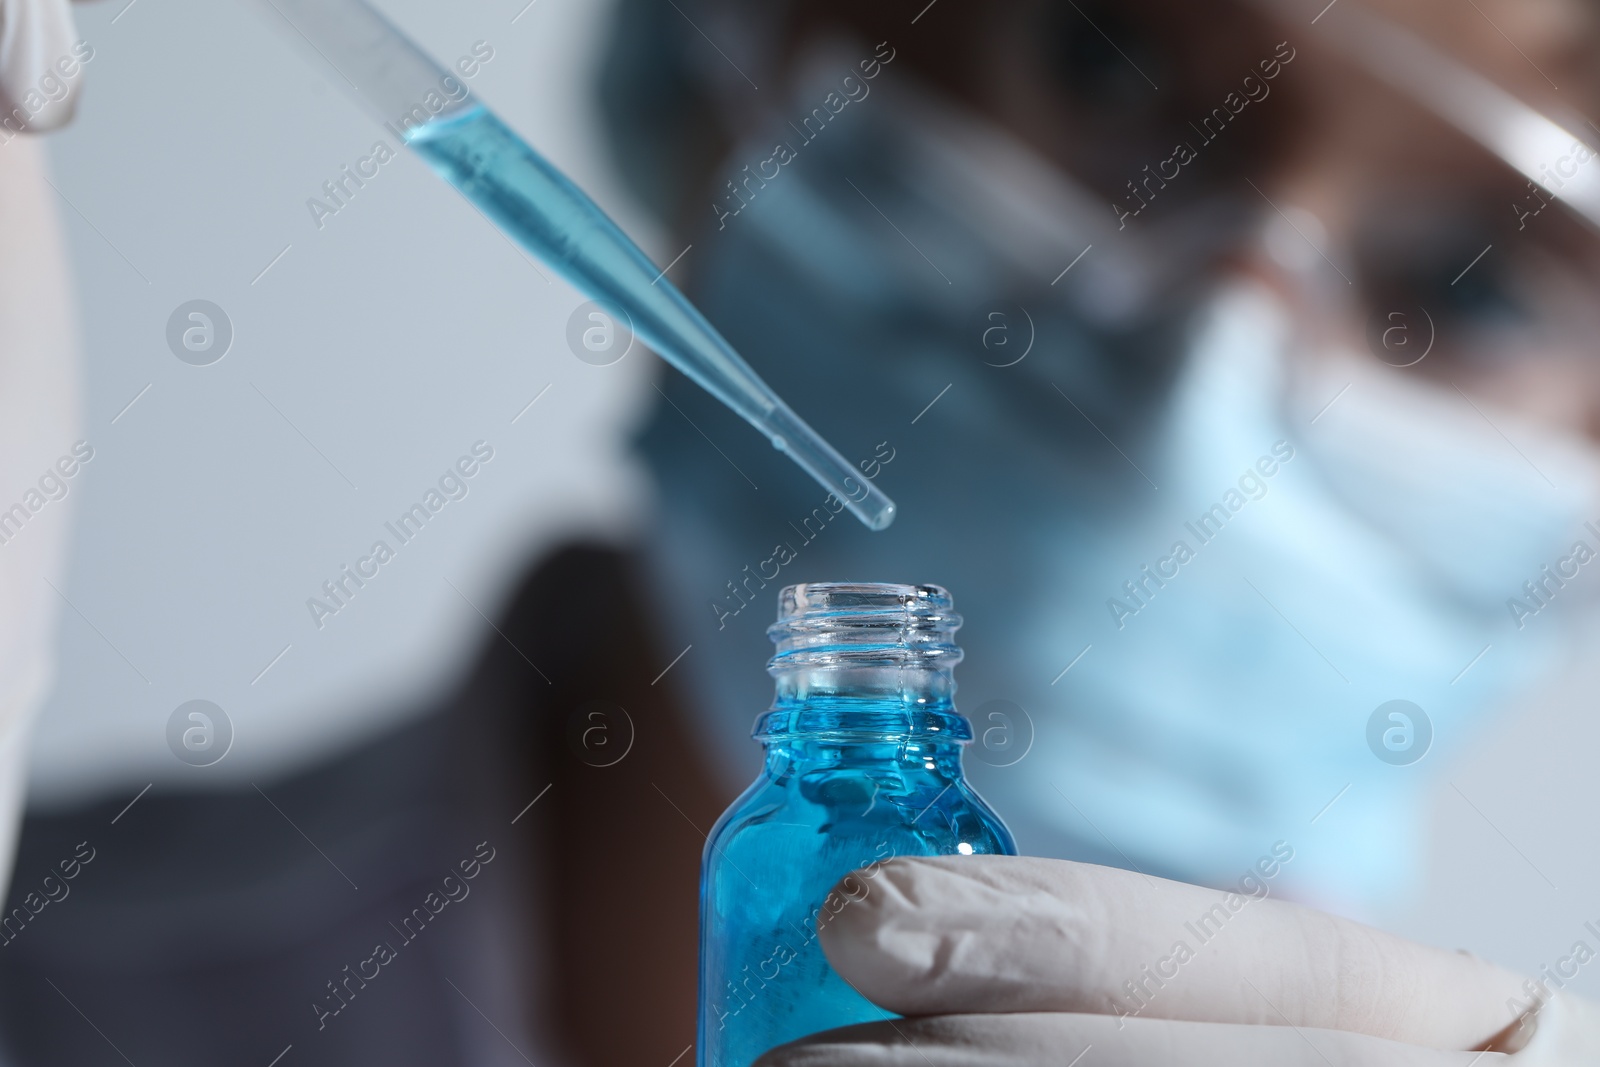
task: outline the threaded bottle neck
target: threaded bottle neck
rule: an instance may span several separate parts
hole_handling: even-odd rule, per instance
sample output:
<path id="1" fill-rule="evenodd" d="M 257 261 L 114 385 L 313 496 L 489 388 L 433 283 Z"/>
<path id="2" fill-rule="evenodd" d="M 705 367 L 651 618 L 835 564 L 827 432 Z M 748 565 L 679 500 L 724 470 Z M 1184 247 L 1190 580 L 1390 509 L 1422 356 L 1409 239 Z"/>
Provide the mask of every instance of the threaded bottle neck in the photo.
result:
<path id="1" fill-rule="evenodd" d="M 969 731 L 953 710 L 953 669 L 963 656 L 952 637 L 962 622 L 947 591 L 937 586 L 836 582 L 790 585 L 780 593 L 778 619 L 767 631 L 777 649 L 767 665 L 776 687 L 773 707 L 757 726 L 758 737 L 783 732 L 809 732 L 832 725 L 853 733 L 887 730 L 891 734 L 935 732 L 960 740 Z"/>

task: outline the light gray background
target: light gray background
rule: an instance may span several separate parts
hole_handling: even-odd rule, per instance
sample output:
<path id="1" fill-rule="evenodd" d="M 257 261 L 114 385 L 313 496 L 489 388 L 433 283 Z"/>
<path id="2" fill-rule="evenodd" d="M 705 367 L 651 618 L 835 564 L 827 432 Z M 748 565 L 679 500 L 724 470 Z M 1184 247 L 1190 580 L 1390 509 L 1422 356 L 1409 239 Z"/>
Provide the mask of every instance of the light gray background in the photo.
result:
<path id="1" fill-rule="evenodd" d="M 640 409 L 654 357 L 639 348 L 615 367 L 590 367 L 569 354 L 563 329 L 580 296 L 531 262 L 344 94 L 332 75 L 288 33 L 265 0 L 114 0 L 76 7 L 81 34 L 95 47 L 77 123 L 50 139 L 55 183 L 81 295 L 87 368 L 86 434 L 97 454 L 73 487 L 78 510 L 66 593 L 87 619 L 64 610 L 59 679 L 37 734 L 33 791 L 40 801 L 158 781 L 258 776 L 310 753 L 353 741 L 423 702 L 489 629 L 473 605 L 491 618 L 532 549 L 576 528 L 620 528 L 644 492 L 621 465 L 617 428 Z M 470 86 L 658 251 L 637 216 L 617 201 L 594 137 L 589 64 L 608 5 L 539 0 L 512 22 L 527 0 L 455 5 L 412 2 L 385 7 L 436 56 L 448 63 L 484 39 L 496 54 Z M 337 616 L 316 629 L 304 601 L 380 537 L 398 547 L 384 529 L 480 438 L 495 446 L 495 459 Z M 221 704 L 238 730 L 233 752 L 201 777 L 172 758 L 162 735 L 170 711 L 194 697 Z M 220 303 L 235 325 L 233 349 L 216 365 L 195 368 L 173 357 L 163 336 L 172 309 L 196 297 Z M 382 137 L 401 153 L 318 231 L 305 201 Z"/>

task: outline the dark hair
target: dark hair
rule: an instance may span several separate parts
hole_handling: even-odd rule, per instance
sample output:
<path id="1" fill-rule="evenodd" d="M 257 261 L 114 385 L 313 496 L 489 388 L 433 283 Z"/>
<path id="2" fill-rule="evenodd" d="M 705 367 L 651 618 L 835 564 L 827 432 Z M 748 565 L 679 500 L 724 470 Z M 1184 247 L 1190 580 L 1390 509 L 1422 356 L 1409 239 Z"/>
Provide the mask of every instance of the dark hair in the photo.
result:
<path id="1" fill-rule="evenodd" d="M 805 3 L 759 0 L 621 0 L 601 71 L 601 101 L 616 162 L 634 194 L 669 225 L 682 222 L 686 201 L 703 189 L 716 163 L 737 135 L 738 101 L 746 74 L 770 93 L 780 90 L 789 62 L 805 42 L 826 35 L 849 34 L 871 43 L 888 39 L 917 79 L 1020 130 L 1036 149 L 1101 194 L 1118 198 L 1144 166 L 1168 158 L 1177 143 L 1206 144 L 1204 157 L 1163 209 L 1176 208 L 1248 172 L 1258 174 L 1282 154 L 1298 116 L 1293 78 L 1272 81 L 1275 106 L 1253 110 L 1209 142 L 1199 126 L 1274 55 L 1282 32 L 1259 12 L 1228 0 L 1077 0 L 1021 0 L 1003 5 L 926 4 L 926 0 L 811 0 Z M 1016 68 L 1030 72 L 1028 99 L 1018 99 Z M 696 27 L 719 33 L 714 48 Z"/>

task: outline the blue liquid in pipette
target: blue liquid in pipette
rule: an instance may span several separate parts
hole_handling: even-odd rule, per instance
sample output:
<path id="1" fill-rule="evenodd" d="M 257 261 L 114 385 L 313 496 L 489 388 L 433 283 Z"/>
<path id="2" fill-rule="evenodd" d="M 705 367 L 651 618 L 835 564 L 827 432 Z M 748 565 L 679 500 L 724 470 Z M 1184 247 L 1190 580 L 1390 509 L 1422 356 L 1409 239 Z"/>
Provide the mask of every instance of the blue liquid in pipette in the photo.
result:
<path id="1" fill-rule="evenodd" d="M 689 355 L 705 364 L 703 368 L 673 360 L 692 379 L 747 418 L 759 418 L 775 406 L 769 394 L 740 382 L 750 371 L 716 331 L 615 224 L 574 185 L 487 109 L 480 105 L 407 131 L 406 140 L 434 169 L 478 206 L 495 224 L 585 292 L 627 311 L 633 331 L 670 359 L 676 347 L 691 346 Z"/>
<path id="2" fill-rule="evenodd" d="M 475 104 L 457 113 L 405 131 L 406 142 L 507 234 L 595 300 L 605 301 L 627 317 L 626 326 L 667 360 L 767 436 L 769 440 L 842 500 L 870 529 L 881 530 L 893 521 L 896 507 L 872 482 L 858 476 L 852 467 L 773 395 L 724 339 L 620 229 L 586 195 L 484 107 Z"/>

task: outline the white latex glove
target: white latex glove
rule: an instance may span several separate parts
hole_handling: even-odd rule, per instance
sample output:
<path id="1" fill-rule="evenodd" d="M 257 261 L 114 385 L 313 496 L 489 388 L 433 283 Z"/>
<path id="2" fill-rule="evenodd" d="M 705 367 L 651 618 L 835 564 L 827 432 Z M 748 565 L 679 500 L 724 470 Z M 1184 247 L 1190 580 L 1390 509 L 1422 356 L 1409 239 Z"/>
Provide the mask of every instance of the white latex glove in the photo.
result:
<path id="1" fill-rule="evenodd" d="M 0 141 L 7 141 L 18 132 L 41 132 L 61 126 L 71 119 L 82 78 L 81 68 L 86 56 L 76 34 L 67 0 L 0 0 Z"/>
<path id="2" fill-rule="evenodd" d="M 860 888 L 842 885 L 834 891 L 859 896 L 821 929 L 821 941 L 836 970 L 874 1003 L 910 1018 L 829 1031 L 774 1050 L 759 1060 L 761 1067 L 922 1067 L 1039 1065 L 1097 1067 L 1218 1067 L 1229 1065 L 1460 1067 L 1498 1063 L 1563 1067 L 1600 1063 L 1600 1008 L 1561 995 L 1520 1024 L 1507 1000 L 1529 1003 L 1520 977 L 1473 957 L 1422 946 L 1352 922 L 1275 900 L 1234 897 L 1231 911 L 1224 893 L 1110 868 L 1025 857 L 950 857 L 888 862 Z M 1124 983 L 1142 983 L 1146 992 L 1136 1001 Z M 1194 953 L 1179 963 L 1180 941 Z M 1473 1050 L 1521 1048 L 1513 1055 Z"/>
<path id="3" fill-rule="evenodd" d="M 70 480 L 65 499 L 51 499 L 40 490 L 40 482 L 79 437 L 76 323 L 55 194 L 47 183 L 43 141 L 25 134 L 58 126 L 70 118 L 83 60 L 65 0 L 0 0 L 0 265 L 0 522 L 14 505 L 25 508 L 20 530 L 13 514 L 0 547 L 0 897 L 4 894 L 11 870 L 24 793 L 28 730 L 48 688 L 54 665 L 57 621 L 64 605 L 48 582 L 66 591 L 60 574 L 68 514 L 83 476 Z"/>

